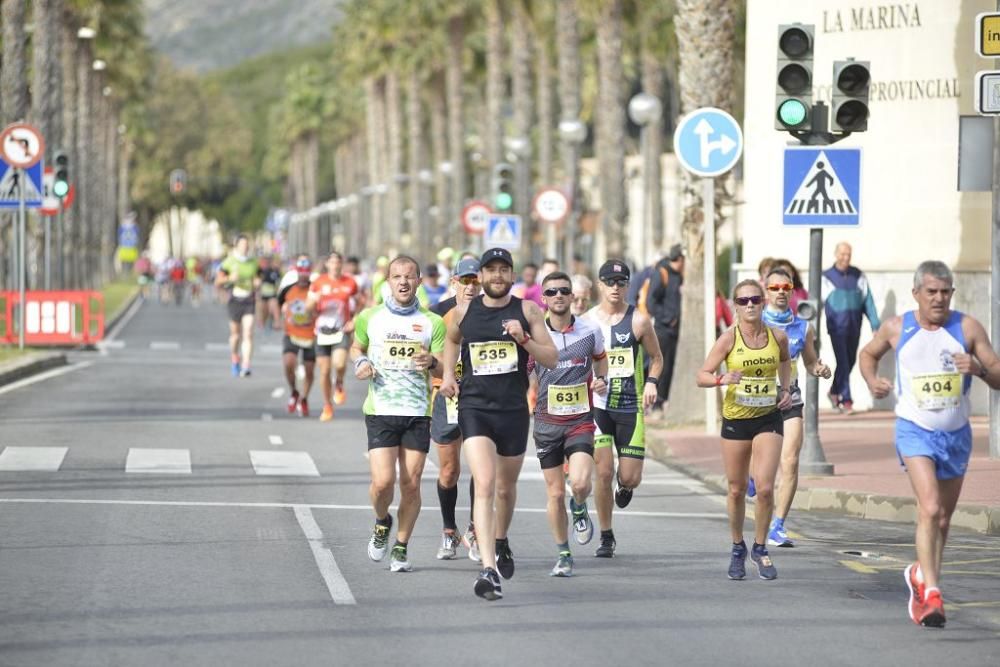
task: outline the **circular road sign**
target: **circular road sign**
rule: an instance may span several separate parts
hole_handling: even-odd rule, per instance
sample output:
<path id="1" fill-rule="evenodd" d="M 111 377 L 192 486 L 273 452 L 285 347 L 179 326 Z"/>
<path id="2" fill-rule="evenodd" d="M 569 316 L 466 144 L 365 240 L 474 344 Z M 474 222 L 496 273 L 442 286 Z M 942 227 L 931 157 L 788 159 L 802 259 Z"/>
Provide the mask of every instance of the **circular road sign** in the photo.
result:
<path id="1" fill-rule="evenodd" d="M 570 211 L 570 203 L 568 197 L 561 190 L 553 188 L 547 188 L 538 192 L 534 199 L 532 207 L 537 216 L 542 220 L 553 224 L 562 222 L 568 215 Z"/>
<path id="2" fill-rule="evenodd" d="M 713 177 L 728 172 L 740 158 L 743 147 L 743 136 L 739 124 L 728 112 L 712 107 L 704 107 L 691 112 L 683 118 L 674 133 L 674 151 L 682 167 L 692 174 L 702 177 Z"/>
<path id="3" fill-rule="evenodd" d="M 0 135 L 0 153 L 5 161 L 12 167 L 24 169 L 29 168 L 41 161 L 44 155 L 45 145 L 42 135 L 35 127 L 22 123 L 16 123 L 7 126 Z"/>
<path id="4" fill-rule="evenodd" d="M 476 200 L 468 203 L 462 210 L 461 217 L 462 223 L 467 233 L 471 234 L 480 235 L 484 233 L 487 227 L 489 217 L 493 212 L 487 203 Z"/>

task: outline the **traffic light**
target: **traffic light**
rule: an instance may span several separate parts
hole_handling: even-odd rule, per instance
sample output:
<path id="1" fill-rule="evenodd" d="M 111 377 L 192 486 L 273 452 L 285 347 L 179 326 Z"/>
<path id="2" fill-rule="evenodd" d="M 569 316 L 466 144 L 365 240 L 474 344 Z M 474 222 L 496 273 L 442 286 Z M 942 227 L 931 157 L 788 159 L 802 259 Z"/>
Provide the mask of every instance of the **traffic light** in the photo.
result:
<path id="1" fill-rule="evenodd" d="M 512 209 L 514 200 L 514 169 L 512 165 L 507 163 L 498 163 L 493 168 L 493 176 L 492 181 L 493 191 L 494 209 L 498 212 L 505 212 Z"/>
<path id="2" fill-rule="evenodd" d="M 849 60 L 834 61 L 833 70 L 832 117 L 833 130 L 848 132 L 866 131 L 869 112 L 868 104 L 871 80 L 869 62 Z"/>
<path id="3" fill-rule="evenodd" d="M 65 152 L 59 151 L 54 155 L 54 171 L 53 194 L 62 200 L 68 195 L 70 187 L 69 178 L 69 157 Z"/>
<path id="4" fill-rule="evenodd" d="M 784 131 L 793 130 L 807 131 L 811 129 L 811 121 L 813 69 L 814 25 L 787 24 L 779 26 L 778 45 L 775 114 L 775 129 Z"/>
<path id="5" fill-rule="evenodd" d="M 186 171 L 182 169 L 175 169 L 171 171 L 169 179 L 170 187 L 170 193 L 175 196 L 181 195 L 184 191 L 186 187 Z"/>

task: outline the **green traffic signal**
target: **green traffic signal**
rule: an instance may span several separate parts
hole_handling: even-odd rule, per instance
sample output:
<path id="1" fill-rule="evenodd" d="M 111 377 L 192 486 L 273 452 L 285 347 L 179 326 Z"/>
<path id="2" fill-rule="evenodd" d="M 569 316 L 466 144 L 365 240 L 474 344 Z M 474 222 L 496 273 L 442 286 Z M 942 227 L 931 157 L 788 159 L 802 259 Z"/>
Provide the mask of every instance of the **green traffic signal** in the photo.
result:
<path id="1" fill-rule="evenodd" d="M 802 101 L 793 98 L 784 101 L 779 105 L 777 116 L 782 125 L 790 129 L 794 129 L 803 124 L 807 117 L 808 111 L 805 105 Z"/>
<path id="2" fill-rule="evenodd" d="M 513 203 L 513 199 L 510 193 L 504 192 L 498 192 L 495 197 L 495 205 L 496 209 L 502 211 L 510 209 Z"/>
<path id="3" fill-rule="evenodd" d="M 69 190 L 69 185 L 67 181 L 61 180 L 56 180 L 53 184 L 52 188 L 54 195 L 60 198 L 64 198 L 68 194 Z"/>

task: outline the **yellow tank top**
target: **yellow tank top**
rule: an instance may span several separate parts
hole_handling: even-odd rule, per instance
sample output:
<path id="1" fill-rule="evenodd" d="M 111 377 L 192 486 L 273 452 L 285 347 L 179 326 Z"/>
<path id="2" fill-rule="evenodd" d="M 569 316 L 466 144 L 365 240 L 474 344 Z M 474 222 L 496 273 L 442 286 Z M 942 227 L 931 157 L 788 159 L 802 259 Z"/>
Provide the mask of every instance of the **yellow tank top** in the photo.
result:
<path id="1" fill-rule="evenodd" d="M 734 327 L 735 338 L 733 347 L 725 358 L 728 371 L 738 371 L 742 373 L 741 383 L 728 385 L 723 402 L 723 416 L 727 419 L 751 419 L 771 413 L 777 409 L 777 372 L 780 361 L 780 349 L 772 331 L 767 326 L 768 342 L 763 348 L 757 349 L 750 348 L 744 341 L 738 326 Z"/>

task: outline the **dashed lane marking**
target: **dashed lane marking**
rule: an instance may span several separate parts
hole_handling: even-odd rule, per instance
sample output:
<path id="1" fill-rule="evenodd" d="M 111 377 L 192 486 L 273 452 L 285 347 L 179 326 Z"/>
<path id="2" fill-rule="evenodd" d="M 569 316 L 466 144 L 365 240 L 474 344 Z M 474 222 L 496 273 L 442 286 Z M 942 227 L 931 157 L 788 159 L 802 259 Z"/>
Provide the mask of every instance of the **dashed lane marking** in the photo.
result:
<path id="1" fill-rule="evenodd" d="M 155 351 L 171 351 L 180 349 L 180 343 L 175 341 L 151 341 L 149 345 L 149 349 Z"/>
<path id="2" fill-rule="evenodd" d="M 282 387 L 276 387 L 271 393 L 271 397 L 276 399 L 281 398 L 284 394 L 286 390 Z"/>
<path id="3" fill-rule="evenodd" d="M 281 446 L 284 444 L 283 439 L 280 435 L 268 435 L 269 441 L 272 446 Z"/>
<path id="4" fill-rule="evenodd" d="M 125 473 L 174 474 L 191 474 L 191 467 L 190 450 L 183 449 L 130 448 L 127 455 Z"/>
<path id="5" fill-rule="evenodd" d="M 261 420 L 267 422 L 273 421 L 273 417 L 271 413 L 266 412 L 261 414 Z"/>
<path id="6" fill-rule="evenodd" d="M 253 450 L 249 452 L 252 465 L 257 475 L 283 476 L 302 476 L 319 477 L 320 475 L 311 456 L 307 452 L 297 451 L 275 451 Z"/>
<path id="7" fill-rule="evenodd" d="M 0 455 L 0 470 L 5 472 L 16 471 L 54 472 L 59 470 L 68 451 L 68 447 L 27 447 L 7 446 Z"/>
<path id="8" fill-rule="evenodd" d="M 309 506 L 301 505 L 295 505 L 294 512 L 297 520 L 309 544 L 320 573 L 333 600 L 336 604 L 347 605 L 355 605 L 356 601 L 345 578 L 342 574 L 330 549 L 323 545 L 324 536 L 315 519 Z"/>

